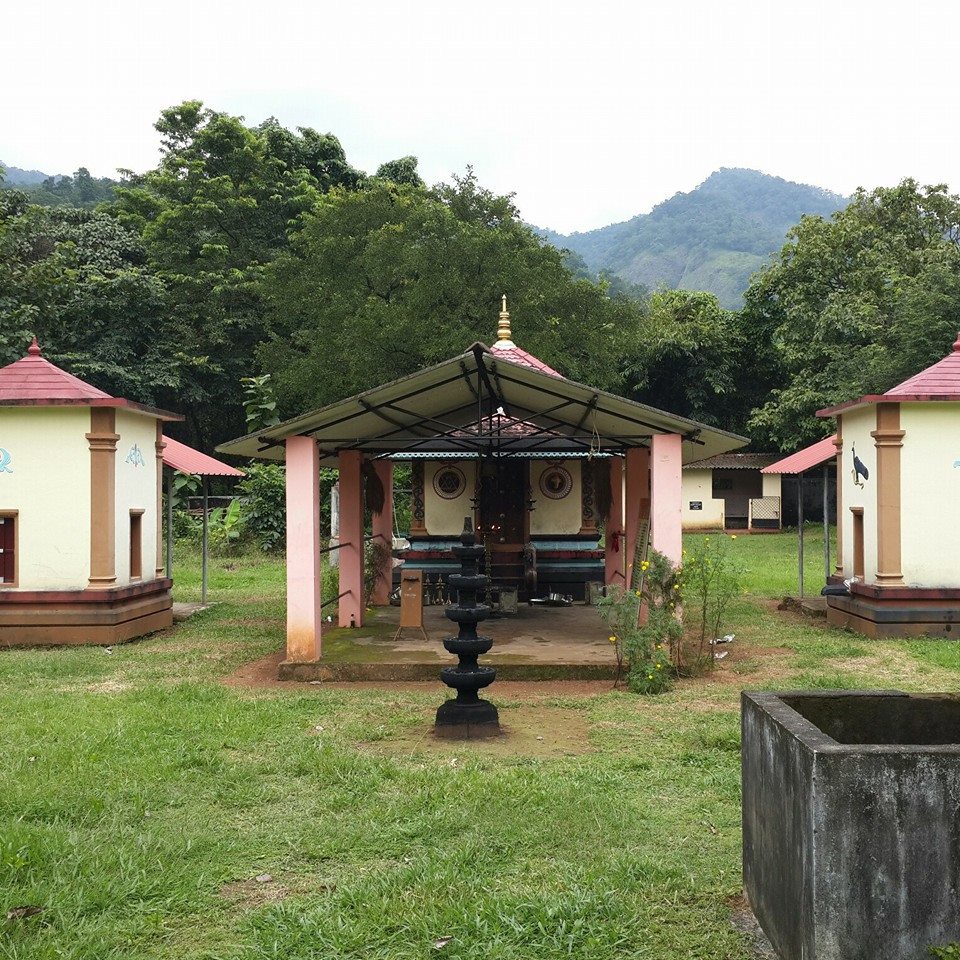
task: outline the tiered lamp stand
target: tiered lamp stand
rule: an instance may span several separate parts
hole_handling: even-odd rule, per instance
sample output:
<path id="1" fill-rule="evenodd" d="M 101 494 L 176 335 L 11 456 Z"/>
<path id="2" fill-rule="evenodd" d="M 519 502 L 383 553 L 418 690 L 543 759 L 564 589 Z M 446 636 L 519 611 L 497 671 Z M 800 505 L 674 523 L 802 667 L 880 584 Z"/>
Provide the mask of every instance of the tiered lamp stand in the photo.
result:
<path id="1" fill-rule="evenodd" d="M 485 548 L 477 543 L 470 518 L 466 518 L 460 546 L 452 550 L 461 562 L 461 573 L 449 576 L 449 588 L 457 591 L 458 602 L 445 611 L 446 617 L 459 625 L 458 636 L 443 639 L 446 651 L 459 657 L 458 665 L 444 668 L 441 672 L 441 681 L 458 692 L 456 698 L 448 700 L 437 710 L 435 728 L 436 736 L 455 739 L 471 739 L 498 736 L 501 732 L 497 709 L 492 703 L 479 697 L 478 691 L 494 682 L 497 673 L 492 667 L 478 665 L 478 657 L 492 649 L 493 639 L 477 635 L 477 624 L 490 616 L 490 606 L 477 603 L 477 597 L 488 585 L 489 577 L 478 572 L 478 564 Z"/>

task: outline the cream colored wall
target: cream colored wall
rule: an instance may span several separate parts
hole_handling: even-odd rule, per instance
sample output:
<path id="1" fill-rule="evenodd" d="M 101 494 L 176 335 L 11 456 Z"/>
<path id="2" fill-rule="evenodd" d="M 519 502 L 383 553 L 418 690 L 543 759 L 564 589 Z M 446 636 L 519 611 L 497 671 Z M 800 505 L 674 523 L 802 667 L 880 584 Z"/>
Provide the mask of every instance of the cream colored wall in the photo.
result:
<path id="1" fill-rule="evenodd" d="M 762 496 L 767 497 L 782 497 L 782 478 L 780 474 L 761 474 L 762 480 Z"/>
<path id="2" fill-rule="evenodd" d="M 682 474 L 682 524 L 684 530 L 711 529 L 723 529 L 725 521 L 725 502 L 721 499 L 714 499 L 712 493 L 712 469 L 683 469 Z M 701 501 L 703 510 L 690 510 L 691 501 Z"/>
<path id="3" fill-rule="evenodd" d="M 455 536 L 462 532 L 465 517 L 474 517 L 474 508 L 472 500 L 475 494 L 475 477 L 476 461 L 448 461 L 426 462 L 424 466 L 424 523 L 429 535 L 436 536 Z M 433 481 L 436 472 L 446 466 L 457 466 L 463 473 L 466 480 L 464 491 L 457 498 L 448 500 L 438 496 L 434 490 Z"/>
<path id="4" fill-rule="evenodd" d="M 870 433 L 876 429 L 876 407 L 872 405 L 842 414 L 842 436 L 843 442 L 840 481 L 842 485 L 843 561 L 844 577 L 852 577 L 854 568 L 853 522 L 851 508 L 862 507 L 864 520 L 864 580 L 868 583 L 875 582 L 877 567 L 877 520 L 876 499 L 877 483 L 875 442 Z M 854 484 L 853 451 L 854 447 L 858 457 L 868 469 L 870 476 L 862 488 Z"/>
<path id="5" fill-rule="evenodd" d="M 130 511 L 143 509 L 144 513 L 141 523 L 142 537 L 141 567 L 143 580 L 153 579 L 155 575 L 157 550 L 156 541 L 157 526 L 156 479 L 156 422 L 154 418 L 118 410 L 116 418 L 116 431 L 120 438 L 117 444 L 116 465 L 116 584 L 122 586 L 130 583 Z"/>
<path id="6" fill-rule="evenodd" d="M 535 508 L 530 516 L 530 535 L 567 535 L 579 533 L 582 525 L 582 477 L 580 461 L 540 461 L 532 460 L 530 464 L 530 485 Z M 573 487 L 567 496 L 559 500 L 544 496 L 540 489 L 540 479 L 543 472 L 549 468 L 560 465 L 570 473 Z"/>
<path id="7" fill-rule="evenodd" d="M 901 455 L 901 531 L 902 569 L 905 585 L 924 587 L 960 587 L 960 563 L 957 558 L 957 548 L 960 543 L 960 403 L 941 402 L 926 404 L 901 404 L 901 428 L 905 433 Z"/>
<path id="8" fill-rule="evenodd" d="M 90 456 L 86 434 L 91 429 L 89 408 L 49 407 L 0 407 L 0 447 L 10 455 L 9 465 L 0 473 L 0 511 L 18 511 L 18 588 L 26 590 L 83 589 L 88 584 L 90 552 Z"/>

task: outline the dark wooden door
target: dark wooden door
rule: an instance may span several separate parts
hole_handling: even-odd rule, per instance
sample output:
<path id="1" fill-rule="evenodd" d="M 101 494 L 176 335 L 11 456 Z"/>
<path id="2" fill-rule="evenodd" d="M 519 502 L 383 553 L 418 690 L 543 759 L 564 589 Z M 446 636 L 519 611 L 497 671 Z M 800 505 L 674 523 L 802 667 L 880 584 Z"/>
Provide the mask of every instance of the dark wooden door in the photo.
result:
<path id="1" fill-rule="evenodd" d="M 482 537 L 489 543 L 522 544 L 526 541 L 528 485 L 527 480 L 527 462 L 523 460 L 496 459 L 482 463 L 480 472 L 479 525 Z"/>

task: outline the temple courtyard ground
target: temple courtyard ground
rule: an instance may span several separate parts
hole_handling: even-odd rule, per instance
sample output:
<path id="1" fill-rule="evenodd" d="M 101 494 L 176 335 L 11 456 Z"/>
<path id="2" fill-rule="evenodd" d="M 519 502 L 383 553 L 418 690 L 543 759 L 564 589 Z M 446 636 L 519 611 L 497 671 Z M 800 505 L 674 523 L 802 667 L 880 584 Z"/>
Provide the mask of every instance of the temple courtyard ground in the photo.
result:
<path id="1" fill-rule="evenodd" d="M 870 641 L 829 628 L 823 620 L 776 607 L 794 577 L 795 538 L 787 535 L 739 538 L 732 546 L 748 568 L 748 591 L 730 617 L 737 641 L 711 677 L 680 681 L 671 693 L 651 698 L 611 689 L 610 680 L 499 681 L 491 690 L 508 733 L 496 742 L 460 744 L 432 740 L 428 725 L 445 692 L 438 681 L 282 683 L 256 667 L 280 650 L 283 630 L 283 565 L 256 556 L 216 561 L 211 585 L 216 604 L 163 634 L 120 647 L 0 651 L 0 958 L 54 958 L 411 958 L 747 958 L 759 955 L 741 921 L 738 694 L 742 688 L 895 687 L 907 690 L 955 690 L 960 676 L 960 645 L 942 641 Z M 198 560 L 185 554 L 177 562 L 178 600 L 198 599 Z M 819 560 L 815 542 L 807 575 L 815 585 Z"/>

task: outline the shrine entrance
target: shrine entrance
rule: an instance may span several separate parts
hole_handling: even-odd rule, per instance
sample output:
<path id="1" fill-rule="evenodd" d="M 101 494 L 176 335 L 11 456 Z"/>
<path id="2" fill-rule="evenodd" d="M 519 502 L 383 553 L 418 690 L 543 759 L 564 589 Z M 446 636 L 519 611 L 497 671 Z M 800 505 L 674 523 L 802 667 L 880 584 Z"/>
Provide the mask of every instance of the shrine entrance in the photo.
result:
<path id="1" fill-rule="evenodd" d="M 477 497 L 477 532 L 481 539 L 490 545 L 498 544 L 522 546 L 529 537 L 529 502 L 528 463 L 523 460 L 507 458 L 490 458 L 482 461 L 479 471 Z"/>
<path id="2" fill-rule="evenodd" d="M 517 591 L 517 595 L 527 600 L 530 596 L 527 566 L 525 562 L 525 545 L 529 540 L 530 521 L 529 463 L 523 459 L 490 457 L 481 461 L 477 476 L 476 516 L 478 541 L 485 546 L 485 556 L 482 567 L 491 578 L 491 584 L 495 589 L 504 588 Z"/>

